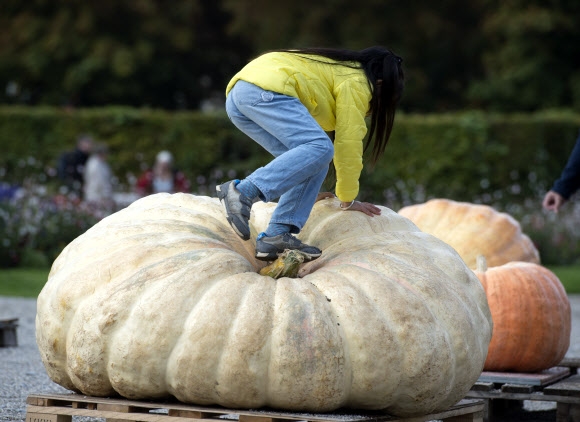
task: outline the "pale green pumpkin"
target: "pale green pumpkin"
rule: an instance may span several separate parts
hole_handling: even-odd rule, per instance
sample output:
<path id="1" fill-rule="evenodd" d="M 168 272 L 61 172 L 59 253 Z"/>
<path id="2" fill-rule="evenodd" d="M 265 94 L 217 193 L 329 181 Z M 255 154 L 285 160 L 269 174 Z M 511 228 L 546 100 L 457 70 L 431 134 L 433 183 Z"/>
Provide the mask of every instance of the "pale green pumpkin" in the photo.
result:
<path id="1" fill-rule="evenodd" d="M 426 414 L 449 407 L 462 398 L 478 378 L 483 367 L 493 328 L 482 284 L 452 248 L 387 208 L 373 218 L 357 212 L 339 211 L 337 199 L 317 202 L 300 238 L 323 249 L 321 258 L 301 266 L 300 278 L 274 278 L 257 274 L 264 264 L 253 259 L 255 234 L 264 230 L 275 204 L 256 203 L 252 211 L 252 240 L 244 242 L 229 227 L 218 199 L 182 194 L 157 194 L 142 199 L 105 219 L 68 245 L 54 263 L 48 281 L 38 298 L 37 341 L 49 378 L 69 389 L 96 396 L 120 395 L 132 399 L 152 399 L 173 395 L 182 402 L 238 408 L 272 407 L 286 410 L 320 412 L 341 408 L 380 409 L 401 416 Z"/>

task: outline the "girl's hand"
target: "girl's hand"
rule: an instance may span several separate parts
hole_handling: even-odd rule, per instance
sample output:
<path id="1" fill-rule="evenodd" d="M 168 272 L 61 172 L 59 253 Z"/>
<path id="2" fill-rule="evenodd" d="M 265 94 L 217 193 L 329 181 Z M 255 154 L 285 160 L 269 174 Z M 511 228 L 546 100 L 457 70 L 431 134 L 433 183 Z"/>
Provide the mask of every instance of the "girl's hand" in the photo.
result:
<path id="1" fill-rule="evenodd" d="M 352 205 L 349 203 L 342 202 L 341 205 L 342 208 L 347 208 L 346 211 L 357 211 L 362 212 L 367 215 L 372 217 L 375 215 L 380 215 L 382 210 L 373 204 L 366 202 L 353 201 Z"/>
<path id="2" fill-rule="evenodd" d="M 330 198 L 334 198 L 335 196 L 333 193 L 329 192 L 322 192 L 318 193 L 316 201 L 317 202 L 324 199 Z"/>

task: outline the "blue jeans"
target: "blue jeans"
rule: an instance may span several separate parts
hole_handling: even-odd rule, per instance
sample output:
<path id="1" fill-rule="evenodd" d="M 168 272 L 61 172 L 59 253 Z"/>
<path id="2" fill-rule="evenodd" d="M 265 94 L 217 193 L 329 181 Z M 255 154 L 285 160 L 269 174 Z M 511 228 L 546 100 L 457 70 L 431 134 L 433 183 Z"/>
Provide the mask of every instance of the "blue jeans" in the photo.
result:
<path id="1" fill-rule="evenodd" d="M 270 222 L 292 225 L 291 233 L 298 233 L 303 227 L 309 216 L 326 175 L 334 153 L 332 141 L 310 114 L 305 106 L 297 98 L 265 90 L 253 84 L 243 81 L 238 81 L 229 93 L 226 102 L 226 112 L 235 126 L 259 144 L 275 157 L 269 164 L 256 170 L 246 178 L 260 189 L 262 201 L 269 202 L 280 198 Z"/>

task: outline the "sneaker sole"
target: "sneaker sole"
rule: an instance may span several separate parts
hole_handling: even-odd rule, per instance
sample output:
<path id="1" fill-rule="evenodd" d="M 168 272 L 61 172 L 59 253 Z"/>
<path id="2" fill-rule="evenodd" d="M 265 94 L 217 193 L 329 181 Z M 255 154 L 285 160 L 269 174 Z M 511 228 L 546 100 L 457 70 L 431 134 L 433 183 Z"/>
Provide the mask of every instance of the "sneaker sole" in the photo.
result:
<path id="1" fill-rule="evenodd" d="M 257 252 L 255 256 L 257 260 L 268 261 L 272 261 L 278 258 L 283 252 L 276 253 L 258 252 Z M 300 251 L 305 257 L 305 262 L 308 262 L 316 259 L 322 255 L 320 254 L 310 254 Z"/>
<path id="2" fill-rule="evenodd" d="M 216 188 L 216 193 L 220 202 L 224 208 L 226 212 L 226 218 L 228 222 L 237 235 L 244 240 L 250 240 L 250 235 L 242 233 L 236 226 L 234 222 L 232 217 L 230 217 L 230 211 L 226 201 L 225 200 L 227 193 L 222 191 L 221 188 L 222 185 L 218 185 Z"/>
<path id="3" fill-rule="evenodd" d="M 226 212 L 226 218 L 231 227 L 235 232 L 238 236 L 244 240 L 249 240 L 251 237 L 240 232 L 233 221 L 233 218 L 232 218 L 228 215 L 229 213 L 227 205 L 225 201 L 220 201 Z"/>

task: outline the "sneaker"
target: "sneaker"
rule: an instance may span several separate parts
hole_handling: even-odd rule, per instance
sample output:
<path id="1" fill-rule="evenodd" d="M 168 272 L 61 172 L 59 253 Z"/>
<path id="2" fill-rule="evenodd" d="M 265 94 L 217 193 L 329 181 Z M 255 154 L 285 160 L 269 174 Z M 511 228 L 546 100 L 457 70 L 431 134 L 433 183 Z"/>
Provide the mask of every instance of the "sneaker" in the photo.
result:
<path id="1" fill-rule="evenodd" d="M 250 213 L 253 201 L 239 192 L 235 187 L 237 181 L 233 180 L 220 185 L 216 186 L 216 192 L 217 196 L 224 207 L 227 215 L 227 219 L 233 229 L 242 239 L 246 240 L 250 239 L 250 229 L 249 225 Z"/>
<path id="2" fill-rule="evenodd" d="M 314 260 L 320 256 L 322 252 L 321 250 L 315 247 L 304 244 L 298 239 L 289 233 L 286 233 L 281 235 L 269 237 L 259 236 L 256 243 L 256 258 L 265 261 L 273 261 L 286 250 L 297 250 L 303 253 L 306 261 Z"/>

